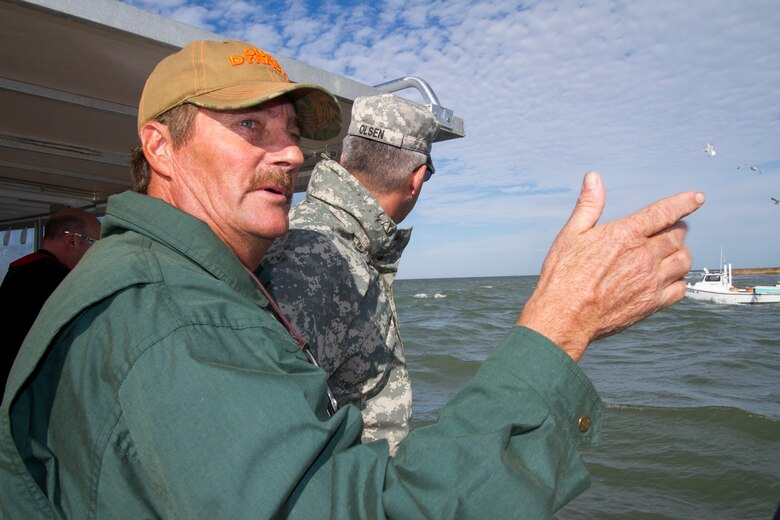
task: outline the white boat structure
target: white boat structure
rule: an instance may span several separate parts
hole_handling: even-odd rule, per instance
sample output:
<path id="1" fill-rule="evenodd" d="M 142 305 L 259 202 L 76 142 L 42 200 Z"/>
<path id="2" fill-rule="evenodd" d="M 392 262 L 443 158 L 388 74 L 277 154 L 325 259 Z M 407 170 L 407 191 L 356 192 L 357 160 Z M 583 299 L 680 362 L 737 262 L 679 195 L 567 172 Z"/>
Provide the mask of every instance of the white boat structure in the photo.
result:
<path id="1" fill-rule="evenodd" d="M 724 263 L 721 272 L 711 272 L 705 268 L 701 280 L 687 284 L 685 296 L 692 299 L 722 304 L 751 304 L 780 303 L 780 282 L 773 286 L 759 286 L 739 288 L 732 285 L 732 265 Z"/>

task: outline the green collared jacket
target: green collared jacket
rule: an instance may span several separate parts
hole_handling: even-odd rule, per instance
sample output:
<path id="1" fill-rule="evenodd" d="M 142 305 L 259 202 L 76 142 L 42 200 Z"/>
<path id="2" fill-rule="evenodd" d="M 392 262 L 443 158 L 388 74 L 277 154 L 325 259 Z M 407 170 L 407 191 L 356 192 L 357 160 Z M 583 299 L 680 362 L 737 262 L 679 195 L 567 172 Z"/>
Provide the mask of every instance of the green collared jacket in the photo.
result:
<path id="1" fill-rule="evenodd" d="M 305 199 L 291 210 L 289 233 L 276 241 L 264 260 L 260 276 L 282 311 L 309 344 L 320 365 L 327 373 L 330 386 L 340 405 L 353 404 L 361 409 L 364 421 L 363 442 L 386 438 L 393 452 L 409 431 L 412 413 L 412 389 L 397 321 L 392 285 L 403 252 L 409 241 L 412 229 L 399 229 L 384 211 L 372 194 L 355 177 L 334 161 L 326 160 L 318 163 L 312 174 Z"/>
<path id="2" fill-rule="evenodd" d="M 587 473 L 577 452 L 578 445 L 597 439 L 601 404 L 590 382 L 562 350 L 532 331 L 515 327 L 464 389 L 442 411 L 439 423 L 412 431 L 391 459 L 386 441 L 360 444 L 362 418 L 356 407 L 346 406 L 330 419 L 326 412 L 325 372 L 310 364 L 284 328 L 267 311 L 267 302 L 236 257 L 204 223 L 156 199 L 129 192 L 111 198 L 103 225 L 104 239 L 94 246 L 48 300 L 25 342 L 10 374 L 0 415 L 0 518 L 8 519 L 64 518 L 85 519 L 128 518 L 471 518 L 548 517 L 587 486 Z M 588 414 L 593 423 L 589 430 L 578 426 Z"/>

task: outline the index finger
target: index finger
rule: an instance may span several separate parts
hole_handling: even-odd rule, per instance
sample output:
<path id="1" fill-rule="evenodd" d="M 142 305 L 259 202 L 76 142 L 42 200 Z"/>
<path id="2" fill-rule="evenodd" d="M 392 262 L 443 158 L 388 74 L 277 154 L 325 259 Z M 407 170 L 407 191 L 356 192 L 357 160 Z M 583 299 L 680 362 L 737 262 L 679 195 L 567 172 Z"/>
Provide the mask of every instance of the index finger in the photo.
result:
<path id="1" fill-rule="evenodd" d="M 673 225 L 681 219 L 697 210 L 703 205 L 705 198 L 704 193 L 693 191 L 680 193 L 657 201 L 641 209 L 627 218 L 635 220 L 644 236 L 649 237 Z"/>

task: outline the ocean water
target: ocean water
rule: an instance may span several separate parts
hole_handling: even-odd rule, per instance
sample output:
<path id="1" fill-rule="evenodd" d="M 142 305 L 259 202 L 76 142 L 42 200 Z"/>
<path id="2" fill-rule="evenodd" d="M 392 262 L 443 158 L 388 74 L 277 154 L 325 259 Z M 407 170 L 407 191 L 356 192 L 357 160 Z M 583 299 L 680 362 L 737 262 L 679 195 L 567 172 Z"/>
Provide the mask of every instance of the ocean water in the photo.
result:
<path id="1" fill-rule="evenodd" d="M 685 300 L 614 336 L 592 343 L 580 363 L 602 396 L 605 405 L 601 446 L 581 450 L 591 474 L 591 487 L 553 516 L 557 519 L 771 519 L 780 502 L 780 305 L 728 306 Z M 513 324 L 538 279 L 534 276 L 515 277 L 413 280 L 396 280 L 394 289 L 399 321 L 414 389 L 414 425 L 423 425 L 435 421 L 439 408 L 461 388 Z M 780 275 L 735 276 L 735 285 L 774 284 Z"/>

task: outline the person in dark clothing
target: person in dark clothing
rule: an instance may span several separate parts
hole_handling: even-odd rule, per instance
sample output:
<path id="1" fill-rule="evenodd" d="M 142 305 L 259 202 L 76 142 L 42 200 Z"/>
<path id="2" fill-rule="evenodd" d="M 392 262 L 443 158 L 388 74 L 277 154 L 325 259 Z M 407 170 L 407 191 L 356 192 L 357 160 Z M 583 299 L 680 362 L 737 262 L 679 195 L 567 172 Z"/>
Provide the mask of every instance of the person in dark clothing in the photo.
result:
<path id="1" fill-rule="evenodd" d="M 0 355 L 0 401 L 13 362 L 22 343 L 44 303 L 71 270 L 80 260 L 92 243 L 100 237 L 100 223 L 96 217 L 81 209 L 70 208 L 54 213 L 46 223 L 42 248 L 11 263 L 0 287 L 0 328 L 3 332 L 4 339 Z"/>

